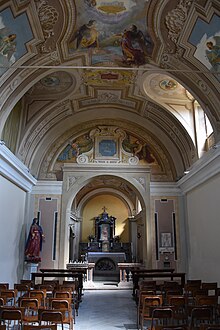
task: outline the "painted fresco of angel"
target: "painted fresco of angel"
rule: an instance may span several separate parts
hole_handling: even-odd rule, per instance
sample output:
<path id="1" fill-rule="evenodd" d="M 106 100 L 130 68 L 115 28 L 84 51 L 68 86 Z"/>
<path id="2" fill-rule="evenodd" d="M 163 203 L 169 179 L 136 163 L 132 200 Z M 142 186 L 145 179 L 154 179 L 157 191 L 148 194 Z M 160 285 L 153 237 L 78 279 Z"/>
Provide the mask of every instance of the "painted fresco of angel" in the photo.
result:
<path id="1" fill-rule="evenodd" d="M 152 156 L 146 143 L 144 143 L 139 140 L 138 139 L 133 142 L 131 142 L 129 137 L 128 136 L 123 140 L 122 145 L 123 149 L 127 152 L 131 153 L 139 158 L 139 160 L 144 160 L 148 162 L 149 163 L 153 163 L 155 160 Z"/>
<path id="2" fill-rule="evenodd" d="M 72 143 L 72 147 L 75 152 L 75 153 L 77 157 L 81 154 L 87 152 L 91 150 L 93 146 L 93 141 L 90 137 L 89 135 L 85 135 L 80 137 Z"/>
<path id="3" fill-rule="evenodd" d="M 96 0 L 84 0 L 86 4 L 88 4 L 89 7 L 95 7 L 97 4 Z"/>
<path id="4" fill-rule="evenodd" d="M 15 40 L 17 36 L 15 35 L 17 34 L 5 34 L 7 33 L 7 29 L 5 28 L 1 29 L 0 30 L 0 54 L 5 57 L 8 61 L 9 62 L 13 54 L 15 53 L 16 49 L 16 42 Z"/>
<path id="5" fill-rule="evenodd" d="M 98 32 L 96 28 L 96 21 L 94 20 L 89 20 L 88 23 L 84 24 L 81 26 L 79 28 L 75 33 L 70 42 L 72 44 L 76 39 L 76 49 L 81 48 L 89 48 L 98 47 Z"/>
<path id="6" fill-rule="evenodd" d="M 214 44 L 212 41 L 208 41 L 206 44 L 207 48 L 208 48 L 206 51 L 206 55 L 209 61 L 212 66 L 212 67 L 215 71 L 220 72 L 220 36 L 214 36 L 213 38 L 215 42 Z"/>

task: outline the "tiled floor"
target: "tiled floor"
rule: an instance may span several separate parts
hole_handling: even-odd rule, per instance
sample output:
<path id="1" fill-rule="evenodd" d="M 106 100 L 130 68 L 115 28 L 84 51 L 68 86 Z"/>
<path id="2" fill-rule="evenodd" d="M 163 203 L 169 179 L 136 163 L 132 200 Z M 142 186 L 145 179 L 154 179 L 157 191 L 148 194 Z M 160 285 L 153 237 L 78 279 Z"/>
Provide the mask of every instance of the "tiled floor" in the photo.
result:
<path id="1" fill-rule="evenodd" d="M 107 285 L 103 286 L 99 285 L 101 289 L 85 290 L 82 299 L 79 310 L 79 314 L 76 318 L 76 323 L 74 326 L 74 330 L 101 330 L 132 329 L 137 329 L 136 321 L 137 317 L 137 311 L 135 302 L 132 298 L 132 290 L 130 289 L 123 290 L 110 284 L 109 289 Z"/>

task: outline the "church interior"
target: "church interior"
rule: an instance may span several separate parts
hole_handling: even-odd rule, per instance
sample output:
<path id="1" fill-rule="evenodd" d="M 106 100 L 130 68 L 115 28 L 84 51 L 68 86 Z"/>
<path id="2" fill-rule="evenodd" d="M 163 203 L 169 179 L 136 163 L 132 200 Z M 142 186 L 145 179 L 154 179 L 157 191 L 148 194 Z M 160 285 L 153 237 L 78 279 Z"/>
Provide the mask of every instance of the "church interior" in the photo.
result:
<path id="1" fill-rule="evenodd" d="M 126 266 L 155 270 L 163 269 L 185 274 L 186 279 L 200 279 L 205 282 L 220 282 L 219 215 L 220 159 L 220 109 L 219 104 L 220 76 L 220 0 L 9 0 L 0 0 L 0 208 L 1 212 L 0 253 L 0 282 L 8 282 L 11 286 L 23 279 L 29 279 L 32 273 L 44 269 L 63 270 L 90 265 L 87 280 L 121 282 Z M 35 217 L 43 233 L 39 256 L 25 256 L 26 244 L 32 222 Z M 131 280 L 129 271 L 126 276 L 126 281 Z"/>

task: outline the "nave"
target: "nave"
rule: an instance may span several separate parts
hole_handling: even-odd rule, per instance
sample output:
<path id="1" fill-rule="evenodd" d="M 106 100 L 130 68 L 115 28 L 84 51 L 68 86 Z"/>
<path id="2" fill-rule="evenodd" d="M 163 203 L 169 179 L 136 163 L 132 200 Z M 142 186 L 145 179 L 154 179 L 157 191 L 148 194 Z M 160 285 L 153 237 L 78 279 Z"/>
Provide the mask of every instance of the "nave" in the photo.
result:
<path id="1" fill-rule="evenodd" d="M 132 329 L 137 329 L 136 321 L 137 317 L 137 310 L 135 302 L 132 298 L 132 290 L 122 290 L 116 289 L 114 290 L 85 290 L 79 310 L 79 314 L 76 319 L 76 323 L 74 326 L 74 330 L 101 330 Z"/>

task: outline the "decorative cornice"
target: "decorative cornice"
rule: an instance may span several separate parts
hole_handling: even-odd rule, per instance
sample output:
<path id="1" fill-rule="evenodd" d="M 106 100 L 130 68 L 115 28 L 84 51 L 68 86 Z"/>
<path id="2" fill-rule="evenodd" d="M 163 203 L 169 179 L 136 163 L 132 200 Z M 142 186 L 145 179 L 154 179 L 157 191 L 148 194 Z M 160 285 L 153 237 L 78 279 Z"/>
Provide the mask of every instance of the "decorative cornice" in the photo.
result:
<path id="1" fill-rule="evenodd" d="M 63 182 L 61 181 L 38 181 L 35 187 L 33 187 L 32 194 L 41 194 L 58 195 L 62 195 L 62 186 Z"/>
<path id="2" fill-rule="evenodd" d="M 172 196 L 181 196 L 182 194 L 182 192 L 180 188 L 176 182 L 151 182 L 150 185 L 150 192 L 151 196 Z"/>
<path id="3" fill-rule="evenodd" d="M 16 185 L 20 187 L 22 189 L 27 192 L 30 192 L 37 181 L 30 173 L 28 168 L 7 148 L 4 142 L 5 141 L 0 141 L 0 174 L 1 174 Z"/>
<path id="4" fill-rule="evenodd" d="M 220 166 L 219 168 L 220 160 L 220 144 L 216 145 L 205 154 L 192 166 L 188 169 L 189 173 L 187 174 L 178 181 L 178 185 L 184 194 L 188 192 L 209 180 L 216 175 L 220 174 Z"/>

